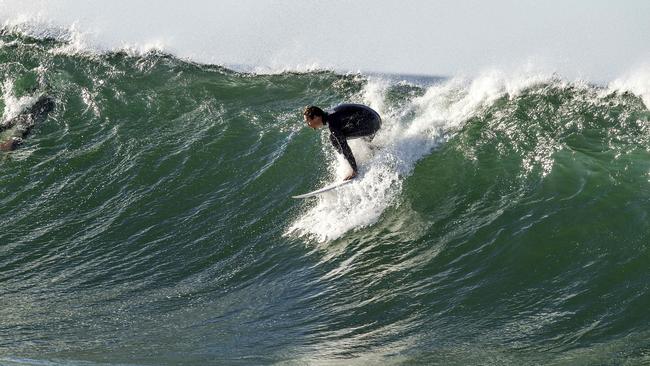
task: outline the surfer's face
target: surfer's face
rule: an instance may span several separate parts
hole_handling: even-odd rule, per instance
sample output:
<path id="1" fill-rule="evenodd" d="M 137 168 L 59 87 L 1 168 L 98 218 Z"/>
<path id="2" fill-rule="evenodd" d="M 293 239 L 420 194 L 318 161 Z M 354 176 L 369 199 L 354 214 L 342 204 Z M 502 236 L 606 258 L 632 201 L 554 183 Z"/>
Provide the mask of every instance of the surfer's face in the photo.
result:
<path id="1" fill-rule="evenodd" d="M 323 126 L 322 119 L 322 117 L 318 116 L 316 116 L 310 119 L 306 116 L 304 116 L 304 119 L 308 126 L 314 129 L 315 129 L 319 128 Z"/>

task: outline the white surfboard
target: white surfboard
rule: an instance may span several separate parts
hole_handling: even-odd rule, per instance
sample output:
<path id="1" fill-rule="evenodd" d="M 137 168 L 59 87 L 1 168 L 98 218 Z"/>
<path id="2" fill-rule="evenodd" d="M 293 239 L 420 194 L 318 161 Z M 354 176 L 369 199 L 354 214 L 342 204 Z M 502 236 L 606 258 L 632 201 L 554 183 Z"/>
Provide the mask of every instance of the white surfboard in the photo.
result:
<path id="1" fill-rule="evenodd" d="M 353 181 L 351 180 L 343 180 L 345 181 L 341 181 L 333 183 L 317 190 L 307 193 L 295 196 L 292 196 L 292 198 L 298 199 L 310 197 L 335 189 L 340 187 Z"/>

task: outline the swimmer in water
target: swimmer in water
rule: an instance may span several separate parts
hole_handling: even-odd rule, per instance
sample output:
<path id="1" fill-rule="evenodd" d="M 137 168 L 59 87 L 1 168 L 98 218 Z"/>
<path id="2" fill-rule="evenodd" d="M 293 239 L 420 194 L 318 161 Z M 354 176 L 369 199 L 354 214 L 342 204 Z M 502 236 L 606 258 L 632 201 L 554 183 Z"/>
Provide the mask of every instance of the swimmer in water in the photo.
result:
<path id="1" fill-rule="evenodd" d="M 23 141 L 35 125 L 45 120 L 50 112 L 54 109 L 54 101 L 49 97 L 45 96 L 41 96 L 34 104 L 23 113 L 18 116 L 0 124 L 0 151 L 11 151 L 16 149 Z"/>

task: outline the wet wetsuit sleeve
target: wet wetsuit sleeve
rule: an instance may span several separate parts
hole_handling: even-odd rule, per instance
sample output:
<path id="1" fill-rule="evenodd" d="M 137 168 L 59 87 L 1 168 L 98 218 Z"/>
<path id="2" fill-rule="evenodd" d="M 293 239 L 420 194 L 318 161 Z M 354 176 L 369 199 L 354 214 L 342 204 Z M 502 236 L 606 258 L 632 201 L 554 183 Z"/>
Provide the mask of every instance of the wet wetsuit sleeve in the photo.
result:
<path id="1" fill-rule="evenodd" d="M 345 137 L 341 133 L 337 131 L 331 131 L 330 136 L 330 140 L 337 152 L 342 153 L 352 168 L 355 173 L 357 173 L 357 167 L 355 159 Z"/>

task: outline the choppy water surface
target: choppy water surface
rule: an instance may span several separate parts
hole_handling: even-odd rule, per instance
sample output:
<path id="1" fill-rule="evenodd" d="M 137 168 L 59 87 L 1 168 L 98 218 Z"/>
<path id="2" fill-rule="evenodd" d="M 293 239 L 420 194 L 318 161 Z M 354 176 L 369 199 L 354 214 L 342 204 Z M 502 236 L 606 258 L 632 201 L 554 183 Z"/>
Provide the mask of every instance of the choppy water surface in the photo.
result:
<path id="1" fill-rule="evenodd" d="M 555 75 L 487 73 L 474 79 L 423 79 L 339 74 L 329 71 L 267 75 L 238 73 L 221 67 L 195 64 L 163 54 L 94 53 L 72 52 L 64 40 L 34 39 L 5 29 L 0 37 L 0 70 L 2 122 L 18 116 L 42 95 L 52 96 L 57 106 L 17 150 L 0 156 L 0 364 L 267 364 L 271 363 L 358 364 L 639 364 L 650 361 L 650 221 L 650 115 L 642 94 L 631 93 L 624 80 L 604 86 L 565 80 Z M 366 103 L 380 112 L 385 125 L 372 143 L 350 142 L 361 166 L 361 178 L 338 192 L 307 201 L 289 198 L 344 176 L 347 167 L 328 144 L 326 135 L 303 127 L 300 109 L 309 103 L 329 107 L 344 102 Z"/>

